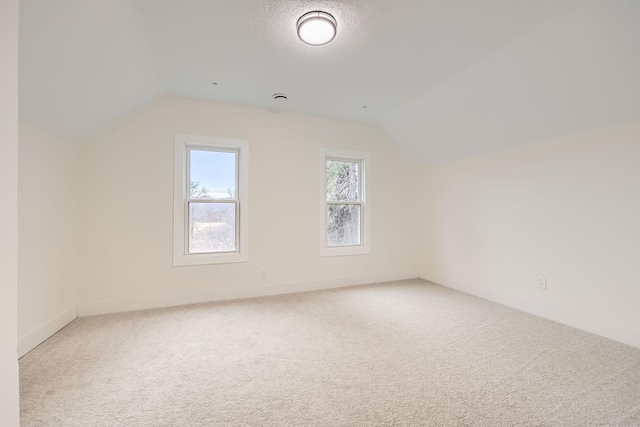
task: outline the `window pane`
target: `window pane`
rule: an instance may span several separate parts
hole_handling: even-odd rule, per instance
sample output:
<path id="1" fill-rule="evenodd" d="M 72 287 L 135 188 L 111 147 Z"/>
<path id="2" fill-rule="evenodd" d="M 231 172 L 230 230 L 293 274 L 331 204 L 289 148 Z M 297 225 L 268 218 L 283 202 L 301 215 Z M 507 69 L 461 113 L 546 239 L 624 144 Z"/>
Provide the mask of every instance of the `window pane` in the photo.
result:
<path id="1" fill-rule="evenodd" d="M 233 152 L 229 152 L 198 150 L 191 149 L 190 154 L 190 198 L 195 199 L 233 199 L 237 198 L 236 167 L 236 159 L 237 153 Z"/>
<path id="2" fill-rule="evenodd" d="M 359 188 L 359 170 L 360 162 L 329 160 L 326 163 L 327 187 L 327 201 L 346 201 L 351 202 L 360 201 Z"/>
<path id="3" fill-rule="evenodd" d="M 189 203 L 189 253 L 230 252 L 236 250 L 236 203 Z"/>
<path id="4" fill-rule="evenodd" d="M 360 225 L 361 209 L 361 205 L 350 205 L 328 204 L 327 227 L 327 246 L 344 246 L 361 245 L 361 240 Z"/>

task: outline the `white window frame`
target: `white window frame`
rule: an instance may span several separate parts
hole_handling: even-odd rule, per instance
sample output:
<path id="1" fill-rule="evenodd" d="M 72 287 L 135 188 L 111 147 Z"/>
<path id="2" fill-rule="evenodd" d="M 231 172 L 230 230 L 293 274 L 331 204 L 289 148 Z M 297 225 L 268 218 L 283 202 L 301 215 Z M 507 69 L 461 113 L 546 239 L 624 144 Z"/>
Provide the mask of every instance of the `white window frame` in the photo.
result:
<path id="1" fill-rule="evenodd" d="M 174 213 L 173 236 L 173 266 L 183 266 L 247 262 L 249 249 L 248 242 L 248 216 L 249 206 L 248 202 L 249 152 L 249 142 L 245 140 L 184 134 L 175 134 L 174 139 Z M 214 151 L 230 151 L 237 152 L 236 162 L 237 186 L 236 213 L 236 251 L 230 252 L 206 253 L 188 253 L 187 231 L 188 223 L 188 191 L 189 149 L 200 149 Z"/>
<path id="2" fill-rule="evenodd" d="M 370 154 L 367 152 L 346 150 L 327 148 L 321 148 L 319 162 L 320 173 L 319 224 L 319 239 L 320 243 L 319 250 L 320 257 L 345 256 L 371 254 L 371 177 Z M 360 226 L 361 234 L 361 244 L 352 246 L 327 246 L 327 212 L 329 203 L 327 200 L 327 187 L 326 164 L 327 160 L 356 161 L 360 163 L 359 172 L 359 183 L 361 191 L 361 222 Z"/>

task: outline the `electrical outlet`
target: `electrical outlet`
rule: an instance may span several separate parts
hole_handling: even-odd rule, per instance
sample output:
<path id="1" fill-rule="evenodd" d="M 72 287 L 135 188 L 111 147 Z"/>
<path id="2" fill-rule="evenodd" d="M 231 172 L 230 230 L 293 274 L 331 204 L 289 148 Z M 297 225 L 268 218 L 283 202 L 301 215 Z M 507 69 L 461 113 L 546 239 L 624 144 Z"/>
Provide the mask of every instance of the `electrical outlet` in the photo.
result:
<path id="1" fill-rule="evenodd" d="M 260 271 L 262 272 L 261 273 L 260 278 L 262 279 L 266 279 L 267 277 L 267 271 L 268 270 L 264 269 Z"/>
<path id="2" fill-rule="evenodd" d="M 538 289 L 545 290 L 547 290 L 547 278 L 545 277 L 539 277 L 538 280 L 537 285 Z"/>

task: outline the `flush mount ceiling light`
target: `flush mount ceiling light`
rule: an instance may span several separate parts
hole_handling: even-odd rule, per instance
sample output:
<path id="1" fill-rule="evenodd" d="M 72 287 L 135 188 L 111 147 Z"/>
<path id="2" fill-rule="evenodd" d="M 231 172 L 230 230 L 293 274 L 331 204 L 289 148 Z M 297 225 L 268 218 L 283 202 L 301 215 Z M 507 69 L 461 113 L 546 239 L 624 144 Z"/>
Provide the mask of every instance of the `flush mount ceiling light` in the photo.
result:
<path id="1" fill-rule="evenodd" d="M 330 42 L 335 38 L 337 31 L 337 23 L 334 17 L 326 12 L 318 11 L 314 11 L 305 14 L 300 17 L 297 23 L 297 33 L 299 38 L 305 43 L 314 46 L 319 46 L 324 45 Z"/>

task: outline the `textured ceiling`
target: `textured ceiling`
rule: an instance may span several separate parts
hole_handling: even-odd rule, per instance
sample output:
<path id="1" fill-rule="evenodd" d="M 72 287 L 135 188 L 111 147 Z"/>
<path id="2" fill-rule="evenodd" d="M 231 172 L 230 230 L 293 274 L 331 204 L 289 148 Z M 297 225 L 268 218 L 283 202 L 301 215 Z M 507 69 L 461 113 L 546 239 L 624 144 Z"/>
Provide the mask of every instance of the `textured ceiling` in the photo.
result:
<path id="1" fill-rule="evenodd" d="M 20 35 L 20 104 L 22 120 L 69 140 L 80 140 L 161 94 L 172 94 L 373 122 L 385 129 L 403 149 L 426 162 L 436 162 L 499 149 L 640 117 L 640 54 L 637 41 L 640 37 L 640 3 L 636 0 L 450 0 L 346 0 L 340 1 L 250 0 L 21 0 Z M 335 41 L 323 47 L 310 47 L 297 40 L 294 23 L 305 12 L 318 9 L 333 13 L 340 27 Z M 289 94 L 289 101 L 277 103 L 270 96 L 278 91 Z"/>

